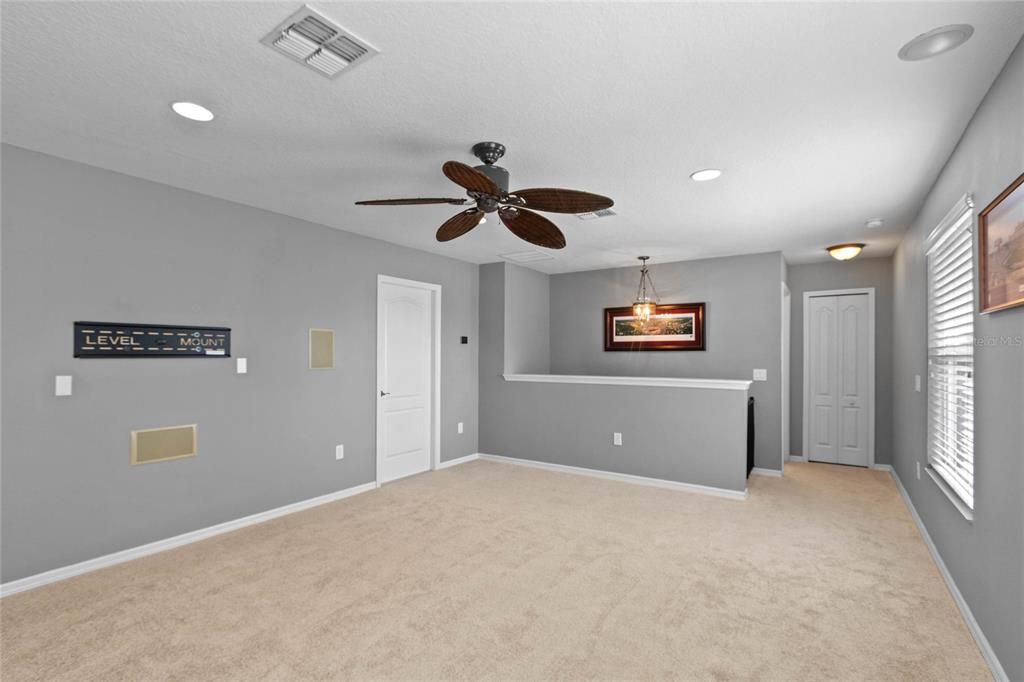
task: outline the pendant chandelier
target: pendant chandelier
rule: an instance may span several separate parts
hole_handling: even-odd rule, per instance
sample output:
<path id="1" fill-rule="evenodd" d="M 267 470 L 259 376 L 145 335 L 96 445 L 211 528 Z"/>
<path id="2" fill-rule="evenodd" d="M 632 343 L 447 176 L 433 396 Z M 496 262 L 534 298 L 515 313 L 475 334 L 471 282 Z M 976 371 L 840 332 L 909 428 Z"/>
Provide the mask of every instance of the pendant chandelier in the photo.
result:
<path id="1" fill-rule="evenodd" d="M 647 267 L 647 261 L 651 257 L 647 256 L 638 257 L 642 264 L 638 288 L 632 308 L 634 317 L 644 323 L 648 321 L 655 312 L 658 299 L 657 293 Z"/>

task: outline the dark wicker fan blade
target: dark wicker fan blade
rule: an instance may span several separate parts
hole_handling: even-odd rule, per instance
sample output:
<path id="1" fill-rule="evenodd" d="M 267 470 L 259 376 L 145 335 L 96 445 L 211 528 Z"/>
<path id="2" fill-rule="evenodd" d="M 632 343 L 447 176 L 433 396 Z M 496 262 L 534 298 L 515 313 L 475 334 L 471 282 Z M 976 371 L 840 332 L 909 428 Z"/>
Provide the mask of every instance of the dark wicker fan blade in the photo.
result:
<path id="1" fill-rule="evenodd" d="M 468 209 L 468 210 L 455 215 L 443 224 L 438 230 L 436 234 L 436 239 L 441 242 L 449 241 L 465 234 L 477 226 L 484 215 L 484 212 L 476 209 Z"/>
<path id="2" fill-rule="evenodd" d="M 465 198 L 411 198 L 407 199 L 389 199 L 358 201 L 354 203 L 357 205 L 409 205 L 432 204 L 444 204 L 461 205 L 466 203 L 469 200 Z"/>
<path id="3" fill-rule="evenodd" d="M 500 219 L 517 237 L 536 245 L 552 249 L 560 249 L 566 247 L 566 241 L 562 232 L 548 219 L 538 214 L 522 208 L 503 206 L 498 211 Z"/>
<path id="4" fill-rule="evenodd" d="M 468 190 L 497 196 L 501 194 L 500 190 L 490 178 L 469 166 L 456 161 L 447 161 L 442 168 L 444 174 L 452 181 Z"/>
<path id="5" fill-rule="evenodd" d="M 614 204 L 613 200 L 604 196 L 575 190 L 552 188 L 535 188 L 521 190 L 511 193 L 526 201 L 525 206 L 531 209 L 551 212 L 576 214 L 596 211 L 609 208 Z"/>

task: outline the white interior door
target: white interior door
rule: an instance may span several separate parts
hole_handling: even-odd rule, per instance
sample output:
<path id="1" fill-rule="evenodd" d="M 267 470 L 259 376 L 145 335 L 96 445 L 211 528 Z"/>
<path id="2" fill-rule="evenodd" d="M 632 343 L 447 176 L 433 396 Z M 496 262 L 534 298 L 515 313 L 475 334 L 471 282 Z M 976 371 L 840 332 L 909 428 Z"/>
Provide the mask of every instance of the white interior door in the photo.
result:
<path id="1" fill-rule="evenodd" d="M 807 455 L 809 460 L 867 467 L 870 463 L 870 378 L 873 371 L 869 349 L 870 313 L 867 293 L 829 296 L 813 296 L 808 301 L 806 322 L 808 326 L 807 345 L 808 396 Z"/>
<path id="2" fill-rule="evenodd" d="M 432 350 L 433 296 L 430 290 L 411 285 L 382 281 L 378 285 L 377 438 L 378 484 L 429 470 L 432 458 L 432 403 L 433 391 Z"/>

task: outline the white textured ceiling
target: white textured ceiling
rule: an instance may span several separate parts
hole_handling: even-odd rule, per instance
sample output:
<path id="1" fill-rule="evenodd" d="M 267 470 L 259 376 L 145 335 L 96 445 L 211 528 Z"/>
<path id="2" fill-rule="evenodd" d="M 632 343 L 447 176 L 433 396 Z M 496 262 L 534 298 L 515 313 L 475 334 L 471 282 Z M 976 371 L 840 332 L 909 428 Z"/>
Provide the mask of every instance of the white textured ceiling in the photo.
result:
<path id="1" fill-rule="evenodd" d="M 867 240 L 866 256 L 891 252 L 981 99 L 1024 31 L 1024 2 L 679 4 L 593 3 L 310 3 L 381 50 L 381 55 L 331 82 L 258 43 L 300 2 L 3 2 L 2 136 L 5 142 L 476 263 L 527 248 L 494 219 L 459 240 L 438 245 L 433 233 L 456 207 L 356 207 L 355 199 L 462 195 L 439 171 L 448 158 L 475 164 L 468 148 L 480 139 L 503 141 L 512 187 L 561 186 L 607 194 L 615 199 L 619 216 L 585 223 L 572 216 L 554 216 L 570 246 L 534 268 L 554 272 L 630 264 L 641 252 L 661 261 L 782 249 L 791 263 L 821 260 L 827 243 Z M 928 61 L 906 64 L 895 57 L 900 46 L 915 35 L 948 23 L 972 23 L 977 31 L 967 45 Z M 202 102 L 217 112 L 216 121 L 201 126 L 175 117 L 166 105 L 180 99 Z M 725 169 L 716 182 L 692 183 L 688 173 L 709 166 Z M 868 231 L 862 223 L 875 215 L 886 220 L 885 229 Z"/>

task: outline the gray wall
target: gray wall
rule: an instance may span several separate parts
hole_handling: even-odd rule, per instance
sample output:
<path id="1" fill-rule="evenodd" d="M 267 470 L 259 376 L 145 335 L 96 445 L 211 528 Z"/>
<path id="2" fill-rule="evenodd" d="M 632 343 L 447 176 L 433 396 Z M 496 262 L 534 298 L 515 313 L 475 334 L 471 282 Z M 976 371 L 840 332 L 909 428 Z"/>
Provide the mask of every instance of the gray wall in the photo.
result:
<path id="1" fill-rule="evenodd" d="M 537 293 L 536 278 L 509 264 L 499 263 L 480 266 L 480 415 L 482 452 L 593 469 L 631 474 L 742 491 L 745 487 L 746 430 L 735 426 L 746 422 L 746 391 L 508 382 L 503 379 L 504 345 L 516 342 L 517 334 L 505 334 L 506 319 L 515 324 L 516 316 L 503 314 L 504 302 Z M 623 446 L 612 446 L 612 432 L 623 433 Z"/>
<path id="2" fill-rule="evenodd" d="M 3 146 L 3 280 L 2 581 L 6 581 L 374 480 L 376 275 L 382 273 L 443 285 L 442 356 L 442 458 L 447 459 L 477 452 L 477 280 L 476 266 L 52 157 Z M 234 355 L 249 358 L 249 374 L 235 375 L 233 359 L 72 359 L 72 322 L 77 320 L 224 325 L 232 328 Z M 134 429 L 198 422 L 199 457 L 134 467 L 129 465 L 129 432 Z M 337 370 L 307 370 L 307 328 L 337 328 Z M 74 396 L 53 397 L 55 374 L 74 376 Z M 335 461 L 334 445 L 345 443 L 345 460 Z M 457 421 L 465 422 L 465 435 L 455 435 Z"/>
<path id="3" fill-rule="evenodd" d="M 973 192 L 978 212 L 1024 170 L 1024 44 L 1019 45 L 984 99 L 896 253 L 894 261 L 894 465 L 952 575 L 1011 680 L 1024 680 L 1024 533 L 1024 344 L 1024 307 L 987 315 L 975 315 L 975 337 L 985 343 L 975 350 L 975 510 L 973 523 L 966 521 L 928 476 L 916 479 L 915 462 L 926 463 L 926 391 L 914 392 L 914 374 L 927 381 L 926 336 L 926 301 L 924 239 L 964 192 Z"/>
<path id="4" fill-rule="evenodd" d="M 751 379 L 754 367 L 768 369 L 768 382 L 755 382 L 750 389 L 756 400 L 756 466 L 778 470 L 781 465 L 781 280 L 786 267 L 779 252 L 651 265 L 651 273 L 662 303 L 706 302 L 706 351 L 664 352 L 605 352 L 603 342 L 603 309 L 630 304 L 635 295 L 639 274 L 639 267 L 620 268 L 554 275 L 550 277 L 551 304 L 551 372 L 558 374 L 578 374 L 742 379 Z"/>
<path id="5" fill-rule="evenodd" d="M 511 373 L 546 374 L 550 372 L 550 354 L 549 305 L 550 297 L 549 276 L 526 268 L 510 266 L 505 273 L 511 284 L 505 290 L 505 324 L 510 340 L 505 346 L 505 371 Z"/>
<path id="6" fill-rule="evenodd" d="M 789 420 L 790 424 L 790 454 L 803 456 L 803 294 L 809 291 L 873 287 L 875 291 L 875 348 L 876 352 L 875 379 L 876 414 L 875 419 L 875 463 L 892 463 L 892 290 L 893 284 L 892 257 L 839 261 L 788 266 L 788 284 L 792 293 L 790 364 L 791 387 Z"/>

